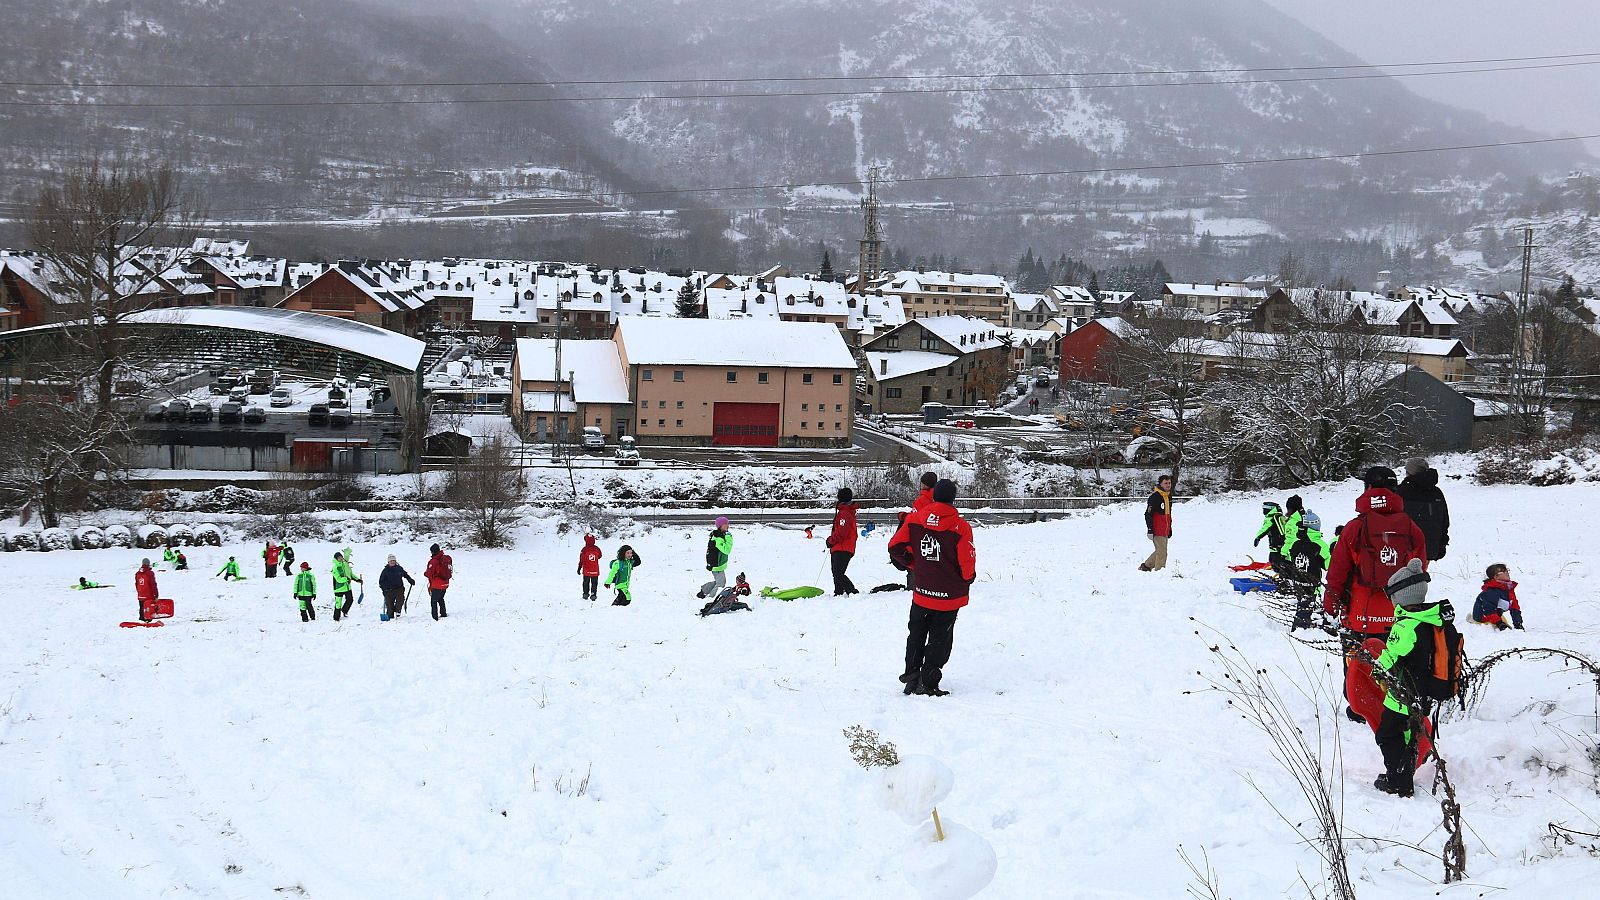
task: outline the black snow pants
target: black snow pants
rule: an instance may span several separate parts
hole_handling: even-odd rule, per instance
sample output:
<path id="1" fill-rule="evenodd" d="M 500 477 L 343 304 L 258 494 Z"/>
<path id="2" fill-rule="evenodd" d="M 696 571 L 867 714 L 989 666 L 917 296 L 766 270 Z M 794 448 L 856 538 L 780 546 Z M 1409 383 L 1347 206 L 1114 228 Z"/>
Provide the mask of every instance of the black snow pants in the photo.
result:
<path id="1" fill-rule="evenodd" d="M 953 630 L 959 610 L 942 611 L 929 609 L 913 603 L 910 610 L 906 649 L 905 672 L 908 676 L 921 672 L 920 679 L 924 686 L 937 688 L 942 675 L 942 669 L 948 661 L 953 648 Z"/>
<path id="2" fill-rule="evenodd" d="M 1386 706 L 1375 735 L 1376 742 L 1383 756 L 1388 782 L 1399 794 L 1410 794 L 1414 788 L 1413 782 L 1416 759 L 1416 735 L 1412 732 L 1411 716 L 1393 711 Z"/>
<path id="3" fill-rule="evenodd" d="M 400 587 L 382 589 L 385 606 L 385 611 L 392 619 L 401 613 L 405 595 Z"/>
<path id="4" fill-rule="evenodd" d="M 436 620 L 442 617 L 447 617 L 445 599 L 446 589 L 434 588 L 430 588 L 430 605 L 432 618 Z"/>
<path id="5" fill-rule="evenodd" d="M 831 552 L 831 569 L 833 580 L 833 592 L 835 596 L 858 593 L 857 589 L 846 573 L 854 554 L 850 552 L 836 550 Z"/>
<path id="6" fill-rule="evenodd" d="M 592 601 L 596 600 L 598 595 L 599 581 L 598 575 L 584 575 L 582 578 L 582 593 L 583 599 L 587 599 Z"/>

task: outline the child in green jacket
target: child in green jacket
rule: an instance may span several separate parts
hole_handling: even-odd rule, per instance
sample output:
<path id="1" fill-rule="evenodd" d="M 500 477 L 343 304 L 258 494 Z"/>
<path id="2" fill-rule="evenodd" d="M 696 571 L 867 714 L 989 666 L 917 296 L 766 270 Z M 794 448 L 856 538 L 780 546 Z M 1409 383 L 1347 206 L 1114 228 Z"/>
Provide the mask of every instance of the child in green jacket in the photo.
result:
<path id="1" fill-rule="evenodd" d="M 616 588 L 617 595 L 612 605 L 625 606 L 631 604 L 631 578 L 633 571 L 642 564 L 640 557 L 629 545 L 622 545 L 611 565 L 605 584 L 606 588 Z"/>
<path id="2" fill-rule="evenodd" d="M 293 587 L 294 595 L 298 602 L 302 623 L 316 619 L 314 605 L 316 594 L 316 584 L 314 575 L 307 562 L 302 562 Z"/>
<path id="3" fill-rule="evenodd" d="M 235 557 L 230 556 L 227 561 L 217 574 L 218 576 L 222 576 L 224 581 L 235 580 L 242 580 L 237 561 Z"/>

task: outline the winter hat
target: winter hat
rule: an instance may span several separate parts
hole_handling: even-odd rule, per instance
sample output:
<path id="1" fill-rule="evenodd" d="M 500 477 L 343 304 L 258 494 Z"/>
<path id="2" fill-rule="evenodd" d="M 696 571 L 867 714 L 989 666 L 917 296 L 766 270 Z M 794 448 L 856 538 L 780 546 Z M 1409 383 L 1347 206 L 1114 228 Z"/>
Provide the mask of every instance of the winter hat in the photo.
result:
<path id="1" fill-rule="evenodd" d="M 310 568 L 309 562 L 301 562 L 301 570 L 309 570 Z"/>
<path id="2" fill-rule="evenodd" d="M 142 563 L 142 567 L 148 568 L 151 566 L 151 562 L 149 558 L 143 558 Z"/>
<path id="3" fill-rule="evenodd" d="M 845 504 L 852 502 L 853 498 L 853 492 L 849 487 L 839 488 L 837 495 L 838 503 Z"/>
<path id="4" fill-rule="evenodd" d="M 920 479 L 920 483 L 925 487 L 931 489 L 935 487 L 939 479 L 937 475 L 933 472 L 929 471 L 924 473 Z"/>
<path id="5" fill-rule="evenodd" d="M 1407 459 L 1405 463 L 1405 469 L 1408 476 L 1418 476 L 1425 472 L 1429 467 L 1429 461 L 1424 457 L 1417 456 Z"/>
<path id="6" fill-rule="evenodd" d="M 387 562 L 390 564 L 397 564 L 397 560 L 395 555 L 391 554 L 387 556 Z"/>
<path id="7" fill-rule="evenodd" d="M 1415 609 L 1427 605 L 1428 584 L 1432 578 L 1424 571 L 1421 559 L 1413 558 L 1407 564 L 1392 575 L 1385 588 L 1386 594 L 1395 605 L 1411 609 Z"/>
<path id="8" fill-rule="evenodd" d="M 441 552 L 441 548 L 439 544 L 435 543 L 430 546 L 430 552 L 433 554 L 437 554 Z"/>
<path id="9" fill-rule="evenodd" d="M 1395 472 L 1390 468 L 1383 466 L 1373 466 L 1366 471 L 1363 476 L 1364 485 L 1368 488 L 1393 488 L 1397 486 L 1397 480 Z"/>
<path id="10" fill-rule="evenodd" d="M 1262 508 L 1263 515 L 1269 515 L 1282 511 L 1278 503 L 1274 501 L 1267 501 L 1263 503 Z"/>
<path id="11" fill-rule="evenodd" d="M 1305 529 L 1310 531 L 1321 532 L 1321 521 L 1319 516 L 1315 512 L 1308 510 L 1304 510 L 1302 517 L 1302 525 Z"/>
<path id="12" fill-rule="evenodd" d="M 936 503 L 951 504 L 956 499 L 957 491 L 956 483 L 948 479 L 939 479 L 933 487 L 932 492 L 932 498 Z"/>
<path id="13" fill-rule="evenodd" d="M 726 516 L 720 516 L 715 519 L 714 524 L 718 530 L 727 528 L 729 521 Z"/>
<path id="14" fill-rule="evenodd" d="M 1288 498 L 1285 508 L 1287 513 L 1292 514 L 1303 510 L 1303 499 L 1298 495 L 1293 495 Z"/>

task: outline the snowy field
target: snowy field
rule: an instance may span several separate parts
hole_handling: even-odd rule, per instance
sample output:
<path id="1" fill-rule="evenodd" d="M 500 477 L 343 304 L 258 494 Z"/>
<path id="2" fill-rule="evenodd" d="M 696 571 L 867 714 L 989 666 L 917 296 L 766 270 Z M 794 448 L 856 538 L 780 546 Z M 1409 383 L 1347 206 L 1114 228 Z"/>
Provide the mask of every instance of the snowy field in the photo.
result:
<path id="1" fill-rule="evenodd" d="M 861 723 L 910 753 L 932 754 L 955 771 L 956 787 L 939 811 L 987 838 L 1000 862 L 985 898 L 1177 898 L 1193 879 L 1178 853 L 1207 854 L 1228 898 L 1306 896 L 1299 879 L 1319 882 L 1319 860 L 1272 808 L 1301 823 L 1308 809 L 1262 736 L 1203 688 L 1218 669 L 1195 620 L 1226 635 L 1296 703 L 1308 731 L 1316 724 L 1304 667 L 1333 683 L 1323 655 L 1299 647 L 1227 583 L 1226 563 L 1243 562 L 1259 520 L 1258 494 L 1179 506 L 1169 571 L 1145 575 L 1133 570 L 1148 549 L 1137 504 L 1100 509 L 1066 521 L 976 529 L 980 577 L 959 622 L 943 699 L 901 696 L 905 593 L 787 602 L 753 600 L 754 611 L 697 619 L 705 529 L 659 528 L 626 536 L 643 557 L 630 609 L 581 601 L 575 569 L 580 537 L 529 526 L 514 551 L 458 551 L 447 621 L 429 621 L 420 589 L 403 620 L 379 623 L 376 575 L 388 546 L 357 545 L 354 563 L 372 584 L 353 619 L 336 624 L 328 613 L 330 545 L 297 546 L 319 573 L 320 619 L 299 623 L 286 578 L 263 579 L 257 547 L 193 548 L 191 572 L 159 574 L 179 613 L 165 628 L 118 629 L 135 611 L 131 577 L 142 550 L 0 555 L 10 596 L 0 643 L 0 882 L 9 898 L 725 897 L 913 899 L 898 862 L 910 829 L 874 802 L 875 777 L 853 764 L 840 729 Z M 1422 789 L 1407 801 L 1371 789 L 1382 764 L 1367 727 L 1338 719 L 1352 872 L 1360 897 L 1592 897 L 1600 863 L 1580 846 L 1553 846 L 1547 824 L 1600 833 L 1600 806 L 1587 749 L 1596 733 L 1594 684 L 1548 663 L 1510 663 L 1497 670 L 1485 706 L 1441 734 L 1467 822 L 1469 884 L 1441 889 L 1439 805 Z M 1517 576 L 1530 631 L 1504 634 L 1466 624 L 1468 655 L 1516 644 L 1560 646 L 1599 656 L 1596 559 L 1587 514 L 1600 500 L 1600 487 L 1482 488 L 1449 483 L 1454 535 L 1432 590 L 1467 611 L 1489 561 L 1508 561 Z M 823 543 L 787 529 L 736 531 L 733 565 L 757 585 L 825 584 Z M 895 580 L 881 530 L 864 539 L 852 574 L 861 588 Z M 1354 483 L 1304 494 L 1329 525 L 1347 518 L 1357 492 Z M 240 556 L 250 580 L 227 585 L 211 577 L 229 552 Z M 392 547 L 419 578 L 424 547 Z M 82 593 L 66 590 L 79 574 L 117 587 Z"/>

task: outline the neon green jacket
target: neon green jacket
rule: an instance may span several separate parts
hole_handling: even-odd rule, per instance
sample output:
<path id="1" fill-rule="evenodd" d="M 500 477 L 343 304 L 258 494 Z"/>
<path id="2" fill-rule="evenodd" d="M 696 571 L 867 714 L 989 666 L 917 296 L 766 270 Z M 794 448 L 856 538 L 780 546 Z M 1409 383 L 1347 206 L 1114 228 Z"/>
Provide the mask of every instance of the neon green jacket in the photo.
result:
<path id="1" fill-rule="evenodd" d="M 173 562 L 177 559 L 177 555 L 173 548 L 169 546 L 164 548 L 163 553 L 163 561 L 169 563 Z"/>
<path id="2" fill-rule="evenodd" d="M 1439 627 L 1444 625 L 1438 603 L 1415 610 L 1395 606 L 1395 621 L 1391 628 L 1384 651 L 1375 662 L 1378 666 L 1395 675 L 1405 684 L 1410 685 L 1409 678 L 1404 671 L 1396 671 L 1396 666 L 1417 649 L 1417 627 L 1424 623 Z M 1404 715 L 1409 715 L 1409 707 L 1395 698 L 1392 692 L 1385 695 L 1384 707 Z"/>
<path id="3" fill-rule="evenodd" d="M 1285 556 L 1291 554 L 1296 544 L 1303 538 L 1313 542 L 1319 549 L 1325 570 L 1331 563 L 1331 546 L 1324 540 L 1322 532 L 1304 527 L 1304 511 L 1297 511 L 1284 520 L 1282 525 L 1283 539 L 1283 552 Z"/>
<path id="4" fill-rule="evenodd" d="M 620 559 L 614 559 L 611 564 L 605 585 L 609 587 L 613 586 L 623 588 L 630 586 L 632 572 L 635 564 L 630 560 Z"/>
<path id="5" fill-rule="evenodd" d="M 334 560 L 331 574 L 333 585 L 333 592 L 342 593 L 350 590 L 350 584 L 354 577 L 351 572 L 348 560 Z"/>
<path id="6" fill-rule="evenodd" d="M 218 571 L 217 575 L 222 576 L 232 575 L 239 578 L 239 567 L 236 560 L 231 559 Z"/>
<path id="7" fill-rule="evenodd" d="M 293 590 L 296 597 L 314 597 L 316 593 L 316 584 L 314 574 L 311 570 L 301 570 L 296 576 Z"/>
<path id="8" fill-rule="evenodd" d="M 721 572 L 727 569 L 731 555 L 732 540 L 731 533 L 724 532 L 720 535 L 714 532 L 710 536 L 708 551 L 708 562 L 711 566 L 711 572 Z"/>
<path id="9" fill-rule="evenodd" d="M 1263 522 L 1254 539 L 1257 545 L 1262 537 L 1268 537 L 1270 545 L 1276 543 L 1271 536 L 1275 531 L 1280 541 L 1284 538 L 1284 519 L 1280 510 L 1275 510 L 1264 516 Z M 1286 543 L 1279 546 L 1287 546 Z"/>

